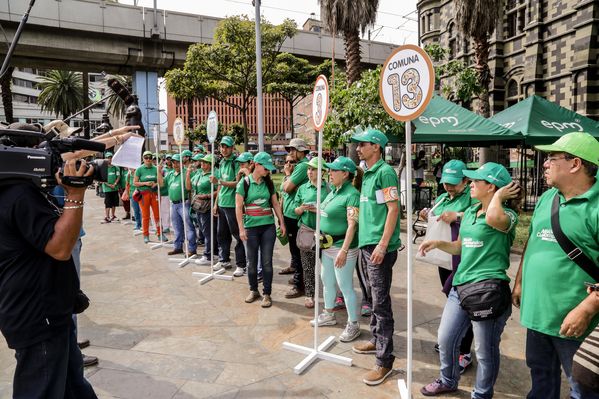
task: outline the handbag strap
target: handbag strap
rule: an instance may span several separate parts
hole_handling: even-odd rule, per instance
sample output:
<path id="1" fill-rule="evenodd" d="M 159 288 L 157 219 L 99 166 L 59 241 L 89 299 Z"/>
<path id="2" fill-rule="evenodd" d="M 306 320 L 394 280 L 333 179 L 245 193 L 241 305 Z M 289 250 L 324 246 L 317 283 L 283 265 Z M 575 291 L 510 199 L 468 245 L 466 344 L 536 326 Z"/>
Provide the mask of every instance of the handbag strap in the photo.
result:
<path id="1" fill-rule="evenodd" d="M 551 224 L 554 236 L 556 240 L 564 252 L 567 254 L 568 258 L 578 265 L 582 269 L 597 282 L 599 282 L 599 269 L 590 258 L 587 257 L 580 248 L 575 245 L 565 234 L 561 228 L 559 221 L 559 210 L 560 206 L 559 195 L 556 191 L 553 201 L 551 211 Z"/>

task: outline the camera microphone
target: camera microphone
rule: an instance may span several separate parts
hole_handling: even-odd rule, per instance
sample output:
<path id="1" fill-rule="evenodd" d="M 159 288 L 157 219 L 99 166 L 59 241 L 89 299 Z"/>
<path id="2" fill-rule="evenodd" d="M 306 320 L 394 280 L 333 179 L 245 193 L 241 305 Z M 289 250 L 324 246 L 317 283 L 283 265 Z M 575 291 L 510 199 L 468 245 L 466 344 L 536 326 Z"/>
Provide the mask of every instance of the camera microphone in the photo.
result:
<path id="1" fill-rule="evenodd" d="M 116 79 L 112 78 L 108 79 L 107 83 L 110 88 L 123 100 L 126 106 L 129 106 L 135 102 L 134 98 L 123 84 Z"/>
<path id="2" fill-rule="evenodd" d="M 115 78 L 112 78 L 107 81 L 108 86 L 121 98 L 127 107 L 125 112 L 126 124 L 128 126 L 141 126 L 136 132 L 140 135 L 145 137 L 145 129 L 142 122 L 142 112 L 138 105 L 137 96 L 131 94 L 124 85 Z"/>

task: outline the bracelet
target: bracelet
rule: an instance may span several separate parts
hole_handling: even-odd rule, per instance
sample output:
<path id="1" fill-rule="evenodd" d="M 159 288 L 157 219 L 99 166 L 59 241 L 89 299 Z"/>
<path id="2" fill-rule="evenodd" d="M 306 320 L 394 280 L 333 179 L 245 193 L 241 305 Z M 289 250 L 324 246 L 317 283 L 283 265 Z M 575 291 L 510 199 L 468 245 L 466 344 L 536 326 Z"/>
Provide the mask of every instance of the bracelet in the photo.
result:
<path id="1" fill-rule="evenodd" d="M 345 252 L 343 253 L 348 254 L 348 250 L 341 248 L 340 247 L 340 251 Z"/>
<path id="2" fill-rule="evenodd" d="M 68 202 L 81 205 L 83 205 L 86 203 L 83 201 L 75 200 L 68 198 L 64 198 L 64 202 Z"/>
<path id="3" fill-rule="evenodd" d="M 85 207 L 82 205 L 77 205 L 75 206 L 65 206 L 61 209 L 67 210 L 65 209 L 81 209 Z"/>
<path id="4" fill-rule="evenodd" d="M 122 143 L 121 139 L 120 141 L 118 136 L 116 136 L 114 137 L 116 144 L 120 145 Z"/>

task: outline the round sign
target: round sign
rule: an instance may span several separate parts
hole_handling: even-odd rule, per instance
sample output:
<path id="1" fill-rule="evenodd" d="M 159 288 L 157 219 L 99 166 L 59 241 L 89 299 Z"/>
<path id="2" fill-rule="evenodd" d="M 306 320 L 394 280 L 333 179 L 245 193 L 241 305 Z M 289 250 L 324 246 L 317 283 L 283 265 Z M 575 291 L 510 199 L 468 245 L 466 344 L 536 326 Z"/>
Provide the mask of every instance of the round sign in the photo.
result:
<path id="1" fill-rule="evenodd" d="M 312 115 L 315 128 L 318 131 L 322 130 L 328 114 L 329 102 L 329 89 L 327 79 L 324 75 L 320 75 L 316 80 L 313 92 L 312 105 Z"/>
<path id="2" fill-rule="evenodd" d="M 396 49 L 388 58 L 382 68 L 379 86 L 379 94 L 383 105 L 387 113 L 395 119 L 401 121 L 408 121 L 414 119 L 425 110 L 432 96 L 435 80 L 433 65 L 429 57 L 423 49 L 414 45 L 405 45 Z"/>
<path id="3" fill-rule="evenodd" d="M 218 126 L 217 113 L 213 110 L 209 112 L 209 113 L 207 121 L 207 134 L 209 142 L 213 144 L 216 139 L 218 130 Z"/>
<path id="4" fill-rule="evenodd" d="M 185 135 L 184 128 L 184 124 L 182 118 L 179 117 L 175 119 L 173 127 L 173 137 L 175 141 L 176 144 L 180 145 L 183 143 Z"/>

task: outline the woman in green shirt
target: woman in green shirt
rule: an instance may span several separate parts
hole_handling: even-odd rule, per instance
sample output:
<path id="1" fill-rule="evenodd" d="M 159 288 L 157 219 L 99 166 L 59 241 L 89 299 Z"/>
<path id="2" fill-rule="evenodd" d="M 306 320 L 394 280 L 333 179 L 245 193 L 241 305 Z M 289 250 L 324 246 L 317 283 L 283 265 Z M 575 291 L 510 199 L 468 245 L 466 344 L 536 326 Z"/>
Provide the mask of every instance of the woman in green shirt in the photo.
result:
<path id="1" fill-rule="evenodd" d="M 134 178 L 136 169 L 132 168 L 129 168 L 127 174 L 126 191 L 130 201 L 133 212 L 133 216 L 135 220 L 135 225 L 134 230 L 141 230 L 142 226 L 142 219 L 140 206 L 138 202 L 133 199 L 133 194 L 135 190 L 134 182 Z"/>
<path id="2" fill-rule="evenodd" d="M 319 162 L 318 158 L 312 158 L 308 163 L 307 174 L 309 180 L 298 188 L 294 200 L 294 211 L 298 218 L 299 231 L 302 231 L 302 225 L 312 230 L 316 229 L 316 210 L 317 192 L 318 166 Z M 298 245 L 303 272 L 305 289 L 305 306 L 308 308 L 314 308 L 315 270 L 315 248 L 303 249 Z M 325 198 L 329 191 L 325 181 L 321 178 L 321 198 Z"/>
<path id="3" fill-rule="evenodd" d="M 273 210 L 277 217 L 282 235 L 286 233 L 285 223 L 269 172 L 276 170 L 272 162 L 271 156 L 264 152 L 260 152 L 255 155 L 252 173 L 238 182 L 236 189 L 236 217 L 239 229 L 240 239 L 244 242 L 248 263 L 248 277 L 250 288 L 250 293 L 244 302 L 250 303 L 259 298 L 257 273 L 258 251 L 260 254 L 263 271 L 263 277 L 264 295 L 261 306 L 265 308 L 272 306 L 271 294 L 273 275 L 272 257 L 276 236 L 276 228 L 274 220 Z"/>
<path id="4" fill-rule="evenodd" d="M 357 188 L 361 186 L 361 171 L 351 159 L 342 156 L 337 158 L 334 162 L 325 164 L 329 169 L 330 178 L 333 188 L 321 204 L 321 232 L 333 245 L 322 251 L 322 264 L 321 277 L 323 284 L 323 289 L 325 306 L 323 311 L 318 317 L 317 321 L 319 326 L 326 325 L 335 325 L 337 321 L 333 309 L 335 305 L 336 285 L 340 288 L 345 302 L 348 316 L 348 321 L 344 330 L 338 339 L 343 342 L 349 342 L 354 340 L 361 334 L 358 318 L 358 302 L 353 282 L 353 277 L 359 253 L 358 246 L 358 228 L 360 193 Z"/>
<path id="5" fill-rule="evenodd" d="M 460 377 L 459 366 L 459 345 L 471 323 L 476 343 L 478 364 L 476 377 L 472 398 L 477 399 L 493 397 L 493 387 L 499 372 L 500 355 L 499 348 L 500 339 L 507 320 L 511 314 L 511 298 L 507 273 L 510 264 L 509 259 L 510 248 L 513 243 L 518 216 L 514 210 L 520 188 L 512 182 L 511 176 L 503 166 L 490 162 L 485 164 L 475 171 L 464 171 L 464 175 L 471 179 L 471 197 L 481 202 L 470 206 L 465 212 L 458 239 L 452 242 L 431 240 L 423 242 L 418 251 L 423 255 L 430 250 L 437 248 L 453 255 L 461 255 L 461 261 L 453 280 L 453 285 L 444 309 L 438 333 L 440 360 L 440 378 L 422 388 L 421 393 L 426 396 L 432 396 L 457 390 Z M 495 309 L 491 308 L 492 316 L 482 319 L 471 316 L 463 306 L 457 290 L 468 284 L 483 282 L 499 284 L 493 292 L 501 293 L 501 305 L 497 303 Z"/>

